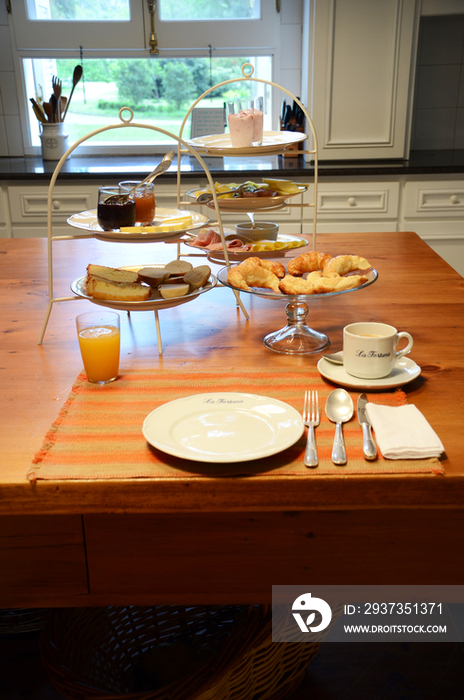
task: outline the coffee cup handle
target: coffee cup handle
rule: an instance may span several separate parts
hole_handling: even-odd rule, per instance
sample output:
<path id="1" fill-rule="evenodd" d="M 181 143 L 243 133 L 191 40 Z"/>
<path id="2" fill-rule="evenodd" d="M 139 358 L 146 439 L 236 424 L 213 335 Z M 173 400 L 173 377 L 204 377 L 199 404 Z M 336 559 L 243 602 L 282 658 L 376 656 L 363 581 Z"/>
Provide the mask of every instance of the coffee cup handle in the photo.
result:
<path id="1" fill-rule="evenodd" d="M 397 335 L 397 345 L 401 338 L 407 338 L 408 342 L 407 346 L 403 349 L 396 352 L 396 358 L 398 359 L 405 355 L 409 353 L 413 346 L 413 339 L 411 335 L 407 332 L 399 332 Z"/>

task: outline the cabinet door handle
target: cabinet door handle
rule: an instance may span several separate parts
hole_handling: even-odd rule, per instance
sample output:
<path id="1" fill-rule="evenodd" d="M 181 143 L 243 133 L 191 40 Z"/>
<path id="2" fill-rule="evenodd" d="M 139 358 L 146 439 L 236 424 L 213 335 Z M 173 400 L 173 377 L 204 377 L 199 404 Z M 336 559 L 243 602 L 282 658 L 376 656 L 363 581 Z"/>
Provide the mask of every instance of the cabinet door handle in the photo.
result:
<path id="1" fill-rule="evenodd" d="M 53 200 L 52 205 L 54 210 L 59 210 L 60 208 L 60 204 L 59 200 Z"/>
<path id="2" fill-rule="evenodd" d="M 452 204 L 459 204 L 459 199 L 458 195 L 454 194 L 450 196 L 450 200 Z"/>
<path id="3" fill-rule="evenodd" d="M 347 201 L 348 201 L 349 206 L 353 207 L 354 206 L 356 205 L 356 201 L 355 197 L 349 197 Z"/>

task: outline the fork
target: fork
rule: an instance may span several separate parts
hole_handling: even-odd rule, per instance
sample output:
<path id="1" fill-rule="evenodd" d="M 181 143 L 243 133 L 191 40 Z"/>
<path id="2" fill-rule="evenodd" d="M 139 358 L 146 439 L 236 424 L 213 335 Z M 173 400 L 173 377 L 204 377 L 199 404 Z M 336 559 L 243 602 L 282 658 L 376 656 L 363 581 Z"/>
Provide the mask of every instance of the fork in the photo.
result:
<path id="1" fill-rule="evenodd" d="M 57 102 L 55 122 L 61 122 L 61 101 L 62 85 L 62 81 L 58 78 L 56 76 L 52 76 L 52 81 L 53 93 Z"/>
<path id="2" fill-rule="evenodd" d="M 308 434 L 306 448 L 304 458 L 304 464 L 308 467 L 318 467 L 318 458 L 316 445 L 314 428 L 318 426 L 320 422 L 318 399 L 318 391 L 306 391 L 305 394 L 303 414 L 303 422 L 308 428 Z"/>

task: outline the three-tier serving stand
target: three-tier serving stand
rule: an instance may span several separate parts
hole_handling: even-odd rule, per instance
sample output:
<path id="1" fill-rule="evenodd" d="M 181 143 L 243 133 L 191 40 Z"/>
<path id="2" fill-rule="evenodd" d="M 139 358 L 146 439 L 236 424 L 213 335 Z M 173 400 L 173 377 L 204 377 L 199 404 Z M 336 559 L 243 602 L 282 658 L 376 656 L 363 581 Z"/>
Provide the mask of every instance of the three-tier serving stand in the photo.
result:
<path id="1" fill-rule="evenodd" d="M 313 208 L 311 249 L 316 250 L 316 211 L 318 175 L 317 137 L 311 118 L 301 101 L 287 89 L 270 81 L 254 78 L 252 64 L 245 64 L 242 68 L 242 77 L 221 82 L 208 89 L 193 102 L 186 114 L 181 126 L 179 136 L 156 126 L 135 122 L 133 111 L 126 106 L 119 111 L 120 123 L 106 126 L 93 131 L 76 141 L 63 155 L 56 165 L 49 185 L 47 202 L 48 274 L 48 306 L 38 343 L 42 344 L 54 303 L 84 298 L 104 306 L 122 310 L 154 310 L 159 354 L 163 354 L 158 311 L 190 301 L 197 293 L 188 298 L 182 297 L 171 300 L 153 300 L 153 302 L 109 303 L 80 295 L 58 297 L 54 296 L 53 269 L 53 242 L 78 238 L 87 238 L 96 232 L 74 233 L 63 236 L 54 235 L 52 217 L 54 186 L 61 170 L 67 159 L 79 145 L 98 134 L 115 129 L 137 128 L 148 129 L 163 134 L 177 143 L 177 206 L 186 215 L 195 213 L 184 208 L 189 204 L 181 199 L 181 157 L 188 153 L 196 159 L 205 173 L 212 196 L 211 207 L 215 209 L 216 223 L 221 240 L 226 272 L 231 266 L 216 189 L 211 174 L 203 156 L 227 155 L 244 157 L 252 155 L 282 155 L 289 144 L 297 142 L 298 150 L 291 151 L 293 156 L 308 155 L 313 163 L 314 182 L 312 202 L 299 203 L 293 206 Z M 248 81 L 266 84 L 287 94 L 303 111 L 309 131 L 310 146 L 307 150 L 299 147 L 308 138 L 308 134 L 281 131 L 275 132 L 265 132 L 262 145 L 246 149 L 222 148 L 194 139 L 184 140 L 183 134 L 190 116 L 198 104 L 213 91 L 230 83 Z M 318 352 L 329 344 L 329 339 L 306 325 L 309 298 L 302 295 L 275 297 L 286 300 L 287 326 L 264 339 L 264 344 L 270 349 L 279 352 L 300 354 Z M 231 287 L 238 305 L 248 321 L 248 314 L 240 296 L 240 291 Z M 178 230 L 177 257 L 189 255 L 181 252 L 183 228 Z M 208 289 L 216 285 L 216 278 L 212 276 Z M 221 282 L 228 287 L 227 276 L 223 273 Z M 252 290 L 256 295 L 269 296 L 257 290 Z M 276 251 L 275 257 L 281 257 L 281 253 Z M 156 242 L 161 242 L 163 238 L 157 238 Z M 155 242 L 148 237 L 146 241 Z M 142 239 L 138 235 L 137 242 Z M 205 216 L 205 225 L 208 220 Z"/>

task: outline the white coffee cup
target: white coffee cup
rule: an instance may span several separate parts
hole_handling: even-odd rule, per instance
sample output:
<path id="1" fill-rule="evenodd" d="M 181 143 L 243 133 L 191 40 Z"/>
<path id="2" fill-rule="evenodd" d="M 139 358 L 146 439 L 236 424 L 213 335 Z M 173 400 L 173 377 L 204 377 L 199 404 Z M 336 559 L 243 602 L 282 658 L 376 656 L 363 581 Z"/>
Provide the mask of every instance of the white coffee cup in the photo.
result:
<path id="1" fill-rule="evenodd" d="M 413 337 L 407 332 L 398 332 L 396 328 L 387 324 L 372 322 L 358 322 L 346 326 L 343 331 L 343 362 L 346 372 L 356 377 L 368 379 L 377 379 L 390 375 L 395 366 L 397 360 L 409 352 L 413 346 Z M 409 339 L 407 346 L 400 350 L 396 349 L 401 338 Z"/>

